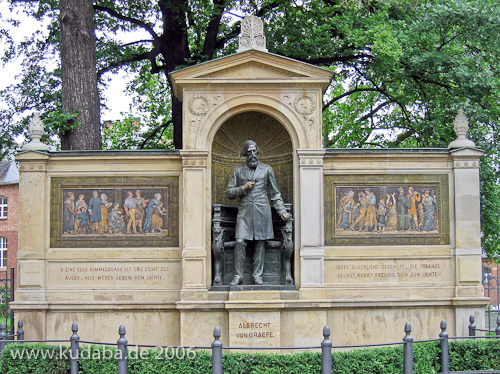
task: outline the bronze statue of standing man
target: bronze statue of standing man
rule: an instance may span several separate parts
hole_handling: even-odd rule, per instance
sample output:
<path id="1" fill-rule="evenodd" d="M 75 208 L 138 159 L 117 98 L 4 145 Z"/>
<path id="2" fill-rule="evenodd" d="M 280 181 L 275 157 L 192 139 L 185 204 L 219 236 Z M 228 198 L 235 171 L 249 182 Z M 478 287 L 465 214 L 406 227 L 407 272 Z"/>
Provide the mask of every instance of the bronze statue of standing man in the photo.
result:
<path id="1" fill-rule="evenodd" d="M 254 284 L 263 285 L 262 275 L 264 266 L 265 246 L 265 240 L 274 238 L 270 200 L 272 206 L 284 220 L 291 220 L 291 214 L 286 211 L 272 168 L 268 165 L 258 161 L 259 150 L 255 141 L 247 140 L 244 145 L 241 153 L 241 157 L 246 157 L 246 163 L 235 167 L 229 180 L 225 195 L 230 199 L 239 199 L 237 220 L 235 233 L 236 243 L 234 254 L 235 260 L 235 274 L 230 286 L 235 286 L 243 283 L 244 267 L 247 241 L 254 240 L 253 267 Z"/>

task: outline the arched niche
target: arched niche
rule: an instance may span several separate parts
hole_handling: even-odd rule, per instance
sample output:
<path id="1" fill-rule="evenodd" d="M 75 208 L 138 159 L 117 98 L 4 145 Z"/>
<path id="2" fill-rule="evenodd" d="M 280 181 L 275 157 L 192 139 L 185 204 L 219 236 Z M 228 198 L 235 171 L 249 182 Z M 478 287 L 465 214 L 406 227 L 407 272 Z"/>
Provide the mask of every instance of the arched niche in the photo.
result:
<path id="1" fill-rule="evenodd" d="M 293 147 L 291 138 L 287 130 L 277 119 L 266 113 L 255 111 L 247 111 L 235 115 L 227 119 L 218 129 L 213 139 L 211 152 L 212 158 L 212 203 L 227 205 L 236 205 L 238 201 L 226 199 L 225 191 L 231 173 L 234 167 L 246 161 L 240 155 L 243 144 L 247 140 L 255 140 L 260 150 L 259 160 L 269 165 L 273 168 L 279 188 L 285 203 L 292 203 L 293 199 Z"/>

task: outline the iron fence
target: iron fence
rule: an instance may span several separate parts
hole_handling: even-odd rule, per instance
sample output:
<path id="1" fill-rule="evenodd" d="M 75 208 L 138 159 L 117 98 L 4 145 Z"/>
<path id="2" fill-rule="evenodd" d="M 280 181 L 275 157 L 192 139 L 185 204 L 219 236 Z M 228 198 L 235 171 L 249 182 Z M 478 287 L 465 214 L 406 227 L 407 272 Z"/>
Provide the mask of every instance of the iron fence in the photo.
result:
<path id="1" fill-rule="evenodd" d="M 493 274 L 491 269 L 483 266 L 483 284 L 485 292 L 485 296 L 490 298 L 490 302 L 485 311 L 486 316 L 485 324 L 487 329 L 491 329 L 495 324 L 496 319 L 500 316 L 500 275 L 497 269 Z"/>
<path id="2" fill-rule="evenodd" d="M 8 272 L 5 273 L 5 278 L 0 278 L 0 320 L 3 320 L 9 328 L 10 334 L 14 334 L 14 314 L 10 308 L 10 302 L 14 300 L 14 268 L 10 268 L 10 278 Z"/>
<path id="3" fill-rule="evenodd" d="M 22 321 L 18 321 L 18 330 L 16 334 L 7 334 L 5 321 L 0 323 L 0 356 L 8 343 L 64 343 L 70 345 L 70 374 L 78 374 L 79 370 L 80 343 L 116 346 L 119 353 L 117 361 L 117 374 L 127 374 L 128 368 L 128 347 L 144 348 L 201 349 L 212 351 L 212 374 L 223 374 L 223 363 L 222 350 L 263 350 L 270 349 L 274 351 L 283 350 L 321 350 L 321 374 L 332 374 L 332 349 L 343 349 L 369 347 L 379 347 L 391 345 L 403 345 L 403 374 L 413 374 L 413 345 L 417 343 L 430 342 L 439 342 L 441 350 L 440 356 L 441 370 L 440 374 L 500 373 L 500 370 L 476 371 L 449 371 L 449 340 L 453 339 L 500 338 L 500 315 L 496 320 L 497 325 L 494 330 L 486 329 L 478 329 L 474 324 L 474 316 L 469 316 L 469 336 L 450 337 L 446 331 L 447 327 L 446 321 L 441 321 L 439 338 L 435 339 L 415 341 L 411 335 L 411 323 L 406 323 L 404 328 L 405 334 L 402 342 L 397 342 L 378 344 L 370 344 L 339 346 L 334 346 L 330 340 L 330 329 L 327 325 L 323 329 L 323 339 L 319 346 L 295 347 L 224 347 L 220 340 L 221 332 L 220 327 L 215 327 L 213 334 L 214 340 L 210 347 L 198 347 L 137 345 L 129 344 L 125 337 L 126 330 L 124 325 L 120 325 L 118 332 L 119 338 L 116 343 L 105 343 L 79 340 L 77 323 L 73 323 L 71 329 L 73 333 L 69 340 L 25 340 L 25 334 Z M 476 331 L 480 331 L 494 333 L 495 335 L 476 336 Z"/>

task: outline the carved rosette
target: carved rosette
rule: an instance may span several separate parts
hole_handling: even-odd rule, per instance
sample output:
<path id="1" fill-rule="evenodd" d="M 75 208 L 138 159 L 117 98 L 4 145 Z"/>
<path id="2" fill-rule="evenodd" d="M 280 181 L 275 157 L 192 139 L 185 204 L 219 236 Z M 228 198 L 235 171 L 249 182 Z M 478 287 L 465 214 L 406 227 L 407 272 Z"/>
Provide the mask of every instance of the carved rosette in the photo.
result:
<path id="1" fill-rule="evenodd" d="M 181 151 L 182 160 L 182 164 L 183 168 L 207 168 L 207 162 L 208 152 L 204 151 Z"/>
<path id="2" fill-rule="evenodd" d="M 293 109 L 302 119 L 304 124 L 310 131 L 314 130 L 316 126 L 314 114 L 316 110 L 316 102 L 313 96 L 309 94 L 287 94 L 282 97 L 282 102 Z"/>
<path id="3" fill-rule="evenodd" d="M 479 166 L 479 161 L 475 160 L 461 160 L 459 161 L 454 161 L 454 167 L 455 169 L 460 168 L 478 168 Z"/>
<path id="4" fill-rule="evenodd" d="M 19 169 L 22 172 L 42 172 L 46 171 L 46 164 L 44 163 L 40 163 L 30 162 L 28 163 L 21 163 Z"/>

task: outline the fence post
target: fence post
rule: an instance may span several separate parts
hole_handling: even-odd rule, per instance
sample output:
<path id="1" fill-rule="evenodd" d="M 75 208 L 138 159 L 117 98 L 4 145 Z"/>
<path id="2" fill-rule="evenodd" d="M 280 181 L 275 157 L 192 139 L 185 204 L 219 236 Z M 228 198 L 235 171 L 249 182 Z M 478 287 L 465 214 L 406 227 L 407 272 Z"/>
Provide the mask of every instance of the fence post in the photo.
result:
<path id="1" fill-rule="evenodd" d="M 332 343 L 329 339 L 330 335 L 330 330 L 329 326 L 324 326 L 323 333 L 324 339 L 321 343 L 322 351 L 322 365 L 321 374 L 332 374 Z"/>
<path id="2" fill-rule="evenodd" d="M 413 374 L 413 337 L 410 335 L 411 331 L 411 325 L 408 321 L 405 325 L 405 331 L 406 335 L 403 339 L 404 343 L 404 364 L 403 373 L 406 374 Z"/>
<path id="3" fill-rule="evenodd" d="M 441 352 L 441 373 L 444 374 L 449 374 L 449 347 L 448 340 L 449 334 L 446 332 L 447 324 L 445 320 L 442 320 L 440 326 L 441 330 L 442 330 L 439 336 L 441 340 L 440 342 Z"/>
<path id="4" fill-rule="evenodd" d="M 120 325 L 119 329 L 119 333 L 120 337 L 117 342 L 117 347 L 120 352 L 120 354 L 118 360 L 117 359 L 118 374 L 127 374 L 128 367 L 127 366 L 127 346 L 126 346 L 128 342 L 125 338 L 126 330 L 124 325 Z"/>
<path id="5" fill-rule="evenodd" d="M 475 327 L 474 323 L 475 319 L 473 315 L 470 315 L 469 319 L 470 323 L 468 327 L 469 331 L 469 336 L 475 336 L 476 325 Z"/>
<path id="6" fill-rule="evenodd" d="M 500 338 L 500 315 L 498 315 L 496 321 L 497 325 L 495 329 L 495 332 L 496 336 Z"/>
<path id="7" fill-rule="evenodd" d="M 211 345 L 212 349 L 212 374 L 223 374 L 222 361 L 222 348 L 223 344 L 219 339 L 221 336 L 221 331 L 219 327 L 215 327 L 213 332 L 214 340 Z"/>
<path id="8" fill-rule="evenodd" d="M 23 341 L 24 339 L 24 335 L 25 333 L 23 329 L 23 321 L 21 320 L 19 320 L 18 323 L 17 340 Z"/>
<path id="9" fill-rule="evenodd" d="M 78 329 L 78 325 L 74 322 L 71 327 L 73 334 L 70 338 L 70 345 L 71 349 L 70 356 L 70 374 L 78 374 L 79 370 L 78 358 L 79 356 L 79 336 L 77 335 Z M 24 331 L 23 334 L 24 336 Z"/>
<path id="10" fill-rule="evenodd" d="M 14 324 L 15 320 L 14 317 L 14 313 L 10 307 L 10 303 L 14 302 L 14 278 L 15 274 L 14 271 L 14 267 L 11 267 L 10 272 L 10 296 L 8 304 L 9 308 L 10 320 L 10 335 L 14 335 Z M 14 340 L 14 337 L 12 336 L 12 340 Z"/>

